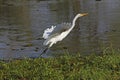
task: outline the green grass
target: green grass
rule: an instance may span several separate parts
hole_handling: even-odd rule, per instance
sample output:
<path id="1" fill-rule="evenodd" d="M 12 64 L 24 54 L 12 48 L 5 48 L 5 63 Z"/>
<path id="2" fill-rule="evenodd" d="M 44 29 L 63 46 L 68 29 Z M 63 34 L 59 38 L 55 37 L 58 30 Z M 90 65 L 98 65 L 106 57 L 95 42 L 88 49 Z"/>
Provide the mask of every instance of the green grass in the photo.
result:
<path id="1" fill-rule="evenodd" d="M 108 51 L 104 51 L 102 55 L 99 56 L 94 54 L 87 56 L 82 56 L 78 55 L 74 56 L 75 57 L 69 55 L 60 57 L 52 58 L 41 58 L 31 59 L 15 60 L 8 62 L 0 61 L 0 80 L 120 80 L 120 52 L 119 50 L 117 51 L 112 51 L 114 52 Z"/>

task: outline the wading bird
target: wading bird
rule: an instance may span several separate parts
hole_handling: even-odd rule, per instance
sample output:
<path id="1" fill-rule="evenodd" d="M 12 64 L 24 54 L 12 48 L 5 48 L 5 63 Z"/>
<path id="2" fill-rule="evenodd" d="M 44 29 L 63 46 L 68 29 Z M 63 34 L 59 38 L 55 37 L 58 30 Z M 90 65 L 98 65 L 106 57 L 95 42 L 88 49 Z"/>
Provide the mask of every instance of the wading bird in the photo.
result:
<path id="1" fill-rule="evenodd" d="M 88 14 L 89 13 L 85 13 L 81 14 L 77 14 L 73 20 L 72 23 L 63 23 L 56 26 L 51 26 L 51 28 L 47 28 L 44 32 L 43 34 L 43 38 L 46 39 L 43 44 L 43 45 L 47 46 L 48 44 L 48 47 L 44 50 L 43 51 L 41 54 L 41 55 L 47 51 L 52 45 L 57 43 L 58 41 L 62 41 L 71 31 L 75 26 L 75 23 L 78 18 L 84 16 Z"/>

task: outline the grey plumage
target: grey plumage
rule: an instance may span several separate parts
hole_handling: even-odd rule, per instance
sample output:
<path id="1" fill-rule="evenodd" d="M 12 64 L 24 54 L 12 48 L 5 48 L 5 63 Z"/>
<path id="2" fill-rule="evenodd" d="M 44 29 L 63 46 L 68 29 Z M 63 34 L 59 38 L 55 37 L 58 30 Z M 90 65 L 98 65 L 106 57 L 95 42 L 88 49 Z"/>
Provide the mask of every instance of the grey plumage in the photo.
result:
<path id="1" fill-rule="evenodd" d="M 71 23 L 61 23 L 63 24 L 58 24 L 51 34 L 50 35 L 49 37 L 57 36 L 57 35 L 61 34 L 61 33 L 66 31 L 71 28 L 72 24 L 71 26 Z"/>

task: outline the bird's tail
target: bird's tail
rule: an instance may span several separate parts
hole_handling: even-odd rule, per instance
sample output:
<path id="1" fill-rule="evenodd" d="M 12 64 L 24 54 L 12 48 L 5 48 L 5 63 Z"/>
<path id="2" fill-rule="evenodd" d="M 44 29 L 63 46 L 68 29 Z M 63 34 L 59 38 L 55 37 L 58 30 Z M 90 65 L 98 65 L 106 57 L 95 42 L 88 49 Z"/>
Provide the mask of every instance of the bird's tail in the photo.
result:
<path id="1" fill-rule="evenodd" d="M 47 48 L 43 49 L 40 55 L 41 56 L 46 53 L 49 49 L 49 47 L 45 47 Z"/>

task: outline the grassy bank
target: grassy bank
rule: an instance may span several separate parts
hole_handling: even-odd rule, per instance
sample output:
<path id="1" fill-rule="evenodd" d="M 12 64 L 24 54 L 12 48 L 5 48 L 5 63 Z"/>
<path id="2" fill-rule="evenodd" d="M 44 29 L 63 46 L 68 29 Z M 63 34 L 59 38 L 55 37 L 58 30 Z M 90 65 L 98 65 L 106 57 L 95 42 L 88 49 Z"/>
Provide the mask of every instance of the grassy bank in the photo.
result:
<path id="1" fill-rule="evenodd" d="M 75 57 L 70 56 L 66 56 L 54 58 L 48 58 L 46 59 L 42 58 L 32 59 L 16 60 L 9 62 L 0 61 L 0 80 L 120 80 L 120 55 L 118 50 L 117 52 L 105 53 L 103 55 L 99 56 L 94 55 L 86 56 L 82 56 L 78 55 Z"/>

